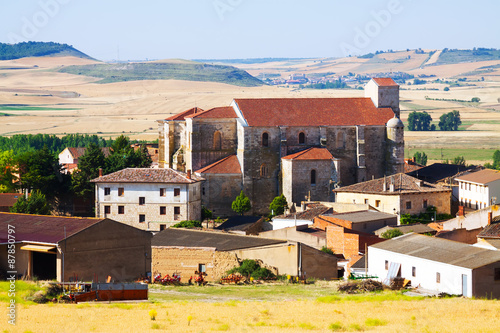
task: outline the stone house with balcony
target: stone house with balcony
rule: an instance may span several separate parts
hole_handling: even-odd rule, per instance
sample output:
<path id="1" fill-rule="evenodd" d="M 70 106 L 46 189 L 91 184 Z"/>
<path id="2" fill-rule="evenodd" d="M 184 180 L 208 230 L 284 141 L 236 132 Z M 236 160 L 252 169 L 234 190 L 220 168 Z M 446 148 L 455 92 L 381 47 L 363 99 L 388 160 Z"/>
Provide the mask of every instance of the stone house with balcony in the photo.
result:
<path id="1" fill-rule="evenodd" d="M 427 207 L 432 206 L 437 207 L 437 214 L 450 214 L 451 196 L 451 189 L 440 185 L 429 183 L 402 173 L 389 176 L 335 189 L 336 198 L 336 202 L 345 203 L 361 203 L 368 204 L 381 212 L 398 215 L 398 225 L 399 223 L 399 217 L 403 214 L 409 214 L 414 215 L 426 212 Z M 434 217 L 429 215 L 429 223 Z"/>
<path id="2" fill-rule="evenodd" d="M 96 217 L 103 218 L 109 218 L 145 230 L 158 231 L 183 220 L 201 220 L 201 184 L 204 179 L 196 175 L 192 175 L 190 171 L 186 173 L 172 169 L 128 168 L 92 180 L 96 185 Z"/>

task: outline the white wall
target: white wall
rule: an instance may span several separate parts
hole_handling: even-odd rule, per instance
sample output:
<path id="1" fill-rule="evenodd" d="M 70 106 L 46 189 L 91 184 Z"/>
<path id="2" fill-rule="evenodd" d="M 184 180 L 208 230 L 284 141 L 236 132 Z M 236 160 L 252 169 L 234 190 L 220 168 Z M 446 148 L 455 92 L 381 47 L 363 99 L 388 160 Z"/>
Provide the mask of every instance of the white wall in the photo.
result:
<path id="1" fill-rule="evenodd" d="M 490 201 L 492 197 L 496 197 L 496 202 L 500 202 L 500 180 L 489 183 L 485 185 L 458 180 L 459 184 L 459 199 L 460 203 L 469 208 L 469 199 L 471 203 L 471 208 L 479 209 L 490 206 Z"/>
<path id="2" fill-rule="evenodd" d="M 429 260 L 392 252 L 376 248 L 370 246 L 368 249 L 368 274 L 378 277 L 382 282 L 386 277 L 388 272 L 385 268 L 385 261 L 393 262 L 401 264 L 401 276 L 407 279 L 411 280 L 411 287 L 419 286 L 425 289 L 452 294 L 462 294 L 462 274 L 467 275 L 467 297 L 472 296 L 472 270 L 464 268 Z M 436 273 L 440 272 L 440 283 L 436 283 Z M 416 276 L 412 277 L 412 267 L 416 267 Z"/>
<path id="3" fill-rule="evenodd" d="M 309 220 L 293 219 L 285 219 L 275 218 L 272 220 L 273 224 L 273 230 L 281 229 L 299 225 L 311 225 L 314 223 L 313 222 Z"/>

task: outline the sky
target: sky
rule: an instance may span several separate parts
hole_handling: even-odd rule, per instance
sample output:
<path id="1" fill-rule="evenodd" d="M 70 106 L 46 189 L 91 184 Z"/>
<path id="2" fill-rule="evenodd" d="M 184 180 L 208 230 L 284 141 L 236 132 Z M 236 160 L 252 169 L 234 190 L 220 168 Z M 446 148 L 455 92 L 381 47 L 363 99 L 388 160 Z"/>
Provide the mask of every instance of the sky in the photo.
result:
<path id="1" fill-rule="evenodd" d="M 162 1 L 144 0 L 138 1 L 120 0 L 0 0 L 0 42 L 13 43 L 24 41 L 50 41 L 69 44 L 92 57 L 102 60 L 136 60 L 177 58 L 191 59 L 278 58 L 340 57 L 350 55 L 361 55 L 379 50 L 432 49 L 452 48 L 465 49 L 476 47 L 500 48 L 500 0 L 350 0 L 206 0 Z"/>

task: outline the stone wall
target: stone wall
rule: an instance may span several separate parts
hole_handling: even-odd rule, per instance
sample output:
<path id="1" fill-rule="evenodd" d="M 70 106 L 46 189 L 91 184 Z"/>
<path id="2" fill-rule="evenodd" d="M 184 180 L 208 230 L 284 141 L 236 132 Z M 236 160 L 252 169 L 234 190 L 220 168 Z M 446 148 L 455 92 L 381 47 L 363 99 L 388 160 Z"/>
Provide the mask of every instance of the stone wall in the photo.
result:
<path id="1" fill-rule="evenodd" d="M 306 278 L 311 277 L 318 279 L 325 279 L 329 280 L 338 278 L 337 261 L 337 257 L 333 255 L 329 254 L 323 252 L 303 244 L 301 245 L 302 261 L 302 272 Z"/>
<path id="2" fill-rule="evenodd" d="M 242 178 L 241 174 L 201 174 L 199 175 L 206 179 L 202 186 L 202 205 L 212 211 L 214 217 L 223 217 L 232 216 L 236 213 L 231 209 L 231 204 L 240 193 L 242 189 Z"/>

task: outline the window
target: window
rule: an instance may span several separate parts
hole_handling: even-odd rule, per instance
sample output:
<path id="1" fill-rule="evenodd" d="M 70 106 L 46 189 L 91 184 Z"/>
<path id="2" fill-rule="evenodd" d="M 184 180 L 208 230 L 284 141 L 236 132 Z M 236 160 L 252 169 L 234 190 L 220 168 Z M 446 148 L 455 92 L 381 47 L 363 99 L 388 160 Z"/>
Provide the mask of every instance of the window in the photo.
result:
<path id="1" fill-rule="evenodd" d="M 202 195 L 205 195 L 205 187 L 202 187 Z"/>
<path id="2" fill-rule="evenodd" d="M 440 283 L 440 274 L 438 271 L 436 274 L 436 283 Z"/>
<path id="3" fill-rule="evenodd" d="M 124 206 L 118 206 L 118 214 L 124 214 Z"/>
<path id="4" fill-rule="evenodd" d="M 342 132 L 338 132 L 336 138 L 336 148 L 343 148 L 345 147 L 344 138 L 344 134 Z"/>
<path id="5" fill-rule="evenodd" d="M 378 207 L 380 206 L 380 200 L 376 200 L 375 202 L 375 206 Z"/>
<path id="6" fill-rule="evenodd" d="M 460 189 L 463 189 L 463 183 L 460 183 Z"/>
<path id="7" fill-rule="evenodd" d="M 388 260 L 385 260 L 385 270 L 388 270 L 389 268 L 389 264 Z"/>
<path id="8" fill-rule="evenodd" d="M 146 218 L 144 214 L 140 214 L 139 217 L 139 222 L 141 223 L 145 222 Z"/>
<path id="9" fill-rule="evenodd" d="M 124 188 L 118 188 L 118 196 L 124 196 Z"/>
<path id="10" fill-rule="evenodd" d="M 218 131 L 216 131 L 213 136 L 213 149 L 216 150 L 221 150 L 221 133 Z"/>
<path id="11" fill-rule="evenodd" d="M 202 273 L 206 272 L 206 269 L 205 264 L 199 264 L 198 267 L 198 272 Z"/>
<path id="12" fill-rule="evenodd" d="M 416 267 L 412 267 L 412 277 L 416 277 Z"/>
<path id="13" fill-rule="evenodd" d="M 411 209 L 412 208 L 411 201 L 407 201 L 406 204 L 406 209 Z"/>
<path id="14" fill-rule="evenodd" d="M 364 203 L 367 204 L 369 204 L 369 199 L 364 199 Z"/>
<path id="15" fill-rule="evenodd" d="M 365 223 L 363 223 L 363 229 L 367 229 L 367 224 Z"/>
<path id="16" fill-rule="evenodd" d="M 104 212 L 107 216 L 107 214 L 111 214 L 111 206 L 104 206 Z"/>
<path id="17" fill-rule="evenodd" d="M 429 200 L 425 199 L 423 201 L 423 208 L 427 208 L 428 206 L 428 201 Z"/>
<path id="18" fill-rule="evenodd" d="M 500 268 L 494 268 L 494 281 L 500 281 Z"/>
<path id="19" fill-rule="evenodd" d="M 160 215 L 166 215 L 166 207 L 164 206 L 160 206 Z"/>
<path id="20" fill-rule="evenodd" d="M 104 195 L 110 195 L 111 191 L 112 190 L 108 187 L 105 187 L 104 190 Z"/>
<path id="21" fill-rule="evenodd" d="M 299 135 L 298 140 L 300 145 L 301 144 L 305 144 L 305 136 L 304 132 L 300 132 Z"/>
<path id="22" fill-rule="evenodd" d="M 160 224 L 160 231 L 162 231 L 166 229 L 166 225 L 164 224 Z"/>
<path id="23" fill-rule="evenodd" d="M 311 185 L 316 185 L 316 170 L 311 170 L 310 177 Z"/>
<path id="24" fill-rule="evenodd" d="M 267 168 L 266 164 L 262 164 L 260 167 L 260 176 L 263 177 L 267 177 L 268 175 L 268 166 Z"/>
<path id="25" fill-rule="evenodd" d="M 139 197 L 139 205 L 145 205 L 145 197 Z"/>
<path id="26" fill-rule="evenodd" d="M 166 189 L 164 188 L 160 188 L 160 196 L 162 197 L 166 196 Z"/>
<path id="27" fill-rule="evenodd" d="M 263 133 L 262 135 L 262 139 L 261 143 L 263 147 L 268 147 L 269 145 L 269 137 L 268 133 Z"/>
<path id="28" fill-rule="evenodd" d="M 180 196 L 180 188 L 174 188 L 174 197 Z"/>

